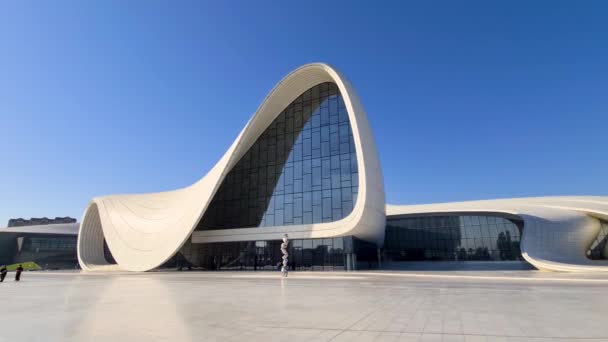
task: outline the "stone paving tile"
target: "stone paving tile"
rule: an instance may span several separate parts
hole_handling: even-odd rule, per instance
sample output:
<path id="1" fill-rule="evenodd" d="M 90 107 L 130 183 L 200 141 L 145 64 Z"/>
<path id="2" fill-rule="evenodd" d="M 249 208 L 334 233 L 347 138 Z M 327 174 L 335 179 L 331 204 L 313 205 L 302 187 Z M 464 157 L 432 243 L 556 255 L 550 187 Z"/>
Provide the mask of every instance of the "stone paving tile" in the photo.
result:
<path id="1" fill-rule="evenodd" d="M 321 331 L 316 335 L 311 337 L 308 341 L 311 342 L 323 342 L 330 341 L 340 334 L 342 332 L 338 330 L 323 330 L 325 331 Z"/>
<path id="2" fill-rule="evenodd" d="M 465 342 L 465 336 L 457 334 L 449 334 L 445 335 L 446 334 L 442 335 L 442 341 L 445 342 Z"/>
<path id="3" fill-rule="evenodd" d="M 399 340 L 401 333 L 397 332 L 382 332 L 372 341 L 377 342 L 395 342 L 399 341 Z"/>
<path id="4" fill-rule="evenodd" d="M 2 338 L 8 341 L 39 341 L 42 335 L 45 341 L 108 341 L 112 342 L 169 341 L 400 341 L 608 341 L 608 326 L 602 318 L 608 315 L 608 299 L 604 296 L 608 280 L 595 276 L 579 282 L 559 274 L 538 276 L 534 274 L 494 273 L 502 280 L 450 277 L 435 277 L 443 273 L 427 273 L 434 277 L 424 278 L 366 273 L 300 274 L 296 272 L 285 282 L 270 272 L 226 273 L 163 273 L 94 275 L 95 274 L 26 273 L 22 283 L 0 283 Z"/>
<path id="5" fill-rule="evenodd" d="M 401 333 L 401 334 L 398 341 L 401 342 L 417 342 L 419 341 L 422 334 L 420 333 Z"/>
<path id="6" fill-rule="evenodd" d="M 420 337 L 419 340 L 421 342 L 441 342 L 443 338 L 442 334 L 427 333 L 423 333 Z"/>

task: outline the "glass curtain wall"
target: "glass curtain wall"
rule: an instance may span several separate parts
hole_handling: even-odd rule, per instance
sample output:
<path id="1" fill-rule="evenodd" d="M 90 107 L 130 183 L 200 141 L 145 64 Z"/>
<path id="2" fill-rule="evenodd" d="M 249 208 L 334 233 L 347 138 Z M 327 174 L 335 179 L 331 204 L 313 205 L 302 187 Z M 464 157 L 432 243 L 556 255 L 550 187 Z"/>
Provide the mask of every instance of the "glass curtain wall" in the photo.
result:
<path id="1" fill-rule="evenodd" d="M 251 241 L 191 244 L 186 245 L 180 252 L 184 259 L 195 267 L 210 270 L 277 270 L 282 261 L 282 255 L 280 248 L 282 241 L 276 240 L 269 241 Z M 289 240 L 289 270 L 307 270 L 311 271 L 322 270 L 345 270 L 346 253 L 352 253 L 352 237 L 340 237 L 324 239 L 299 239 Z"/>
<path id="2" fill-rule="evenodd" d="M 291 103 L 269 126 L 225 178 L 196 229 L 205 230 L 306 224 L 328 222 L 339 220 L 350 214 L 356 201 L 358 190 L 358 178 L 357 159 L 351 126 L 343 99 L 336 85 L 332 83 L 322 83 L 308 90 Z"/>
<path id="3" fill-rule="evenodd" d="M 54 236 L 44 236 L 42 237 L 25 237 L 23 244 L 23 250 L 33 252 L 75 252 L 77 243 L 77 237 L 73 236 L 60 237 Z"/>
<path id="4" fill-rule="evenodd" d="M 278 270 L 282 260 L 282 254 L 279 247 L 283 241 L 275 240 L 267 241 L 251 241 L 193 244 L 189 241 L 183 246 L 178 254 L 177 267 L 181 268 L 186 267 L 207 270 Z M 289 240 L 288 252 L 289 256 L 289 269 L 307 271 L 329 271 L 377 268 L 377 248 L 375 244 L 363 241 L 352 236 L 320 239 L 295 239 Z M 174 267 L 174 264 L 168 264 L 163 267 Z"/>
<path id="5" fill-rule="evenodd" d="M 387 217 L 386 235 L 383 253 L 387 261 L 467 261 L 490 260 L 497 261 L 522 260 L 520 248 L 520 232 L 521 222 L 494 216 L 425 216 L 423 217 Z"/>
<path id="6" fill-rule="evenodd" d="M 78 264 L 77 255 L 77 237 L 72 235 L 46 234 L 29 234 L 25 233 L 24 235 L 15 234 L 16 243 L 19 247 L 18 242 L 22 238 L 22 245 L 15 250 L 15 254 L 13 258 L 13 263 L 19 263 L 31 261 L 36 263 L 44 269 L 72 269 L 76 268 Z"/>

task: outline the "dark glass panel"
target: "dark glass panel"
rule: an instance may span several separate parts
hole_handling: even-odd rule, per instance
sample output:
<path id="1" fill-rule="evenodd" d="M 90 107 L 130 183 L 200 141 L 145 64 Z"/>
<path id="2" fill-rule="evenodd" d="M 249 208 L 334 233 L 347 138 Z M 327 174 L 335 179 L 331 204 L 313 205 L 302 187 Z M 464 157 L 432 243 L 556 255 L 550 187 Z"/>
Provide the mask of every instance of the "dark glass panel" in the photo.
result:
<path id="1" fill-rule="evenodd" d="M 453 260 L 457 261 L 472 260 L 522 260 L 520 249 L 520 237 L 519 226 L 514 222 L 499 217 L 467 215 L 463 216 L 441 216 L 425 217 L 387 218 L 386 235 L 384 253 L 389 260 L 399 261 L 418 260 Z M 348 202 L 343 202 L 343 206 Z"/>
<path id="2" fill-rule="evenodd" d="M 308 90 L 289 105 L 267 128 L 228 174 L 213 199 L 196 229 L 202 230 L 238 228 L 328 222 L 341 219 L 350 214 L 355 203 L 358 183 L 357 157 L 353 147 L 352 132 L 342 97 L 334 83 L 323 83 Z M 312 197 L 321 190 L 328 191 L 324 201 Z M 299 195 L 298 200 L 290 195 Z"/>

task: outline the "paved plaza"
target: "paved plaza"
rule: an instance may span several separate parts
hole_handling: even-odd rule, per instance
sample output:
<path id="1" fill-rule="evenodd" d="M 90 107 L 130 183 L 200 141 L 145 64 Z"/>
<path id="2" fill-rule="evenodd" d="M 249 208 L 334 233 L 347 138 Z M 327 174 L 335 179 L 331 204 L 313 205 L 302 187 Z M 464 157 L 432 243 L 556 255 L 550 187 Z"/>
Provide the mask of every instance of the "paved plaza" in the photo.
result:
<path id="1" fill-rule="evenodd" d="M 20 284 L 9 279 L 0 285 L 2 304 L 0 318 L 3 341 L 290 341 L 551 341 L 555 340 L 608 341 L 608 276 L 520 271 L 485 271 L 413 272 L 291 273 L 289 279 L 281 279 L 278 272 L 158 272 L 135 274 L 85 274 L 65 272 L 26 272 Z"/>

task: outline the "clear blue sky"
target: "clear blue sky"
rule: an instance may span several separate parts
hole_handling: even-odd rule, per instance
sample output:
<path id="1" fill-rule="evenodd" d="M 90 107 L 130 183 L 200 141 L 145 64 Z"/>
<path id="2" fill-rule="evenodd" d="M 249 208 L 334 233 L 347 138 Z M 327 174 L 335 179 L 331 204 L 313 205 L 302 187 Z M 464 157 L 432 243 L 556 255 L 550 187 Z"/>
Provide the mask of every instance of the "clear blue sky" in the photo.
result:
<path id="1" fill-rule="evenodd" d="M 12 1 L 0 5 L 0 227 L 11 217 L 80 215 L 90 198 L 97 195 L 161 191 L 188 185 L 203 176 L 223 154 L 271 88 L 286 74 L 302 64 L 319 61 L 330 63 L 343 72 L 355 86 L 367 110 L 379 150 L 389 203 L 406 204 L 522 196 L 565 195 L 608 195 L 608 4 L 604 1 L 397 1 L 380 5 L 371 2 L 301 1 L 279 6 L 281 2 L 186 1 Z"/>

